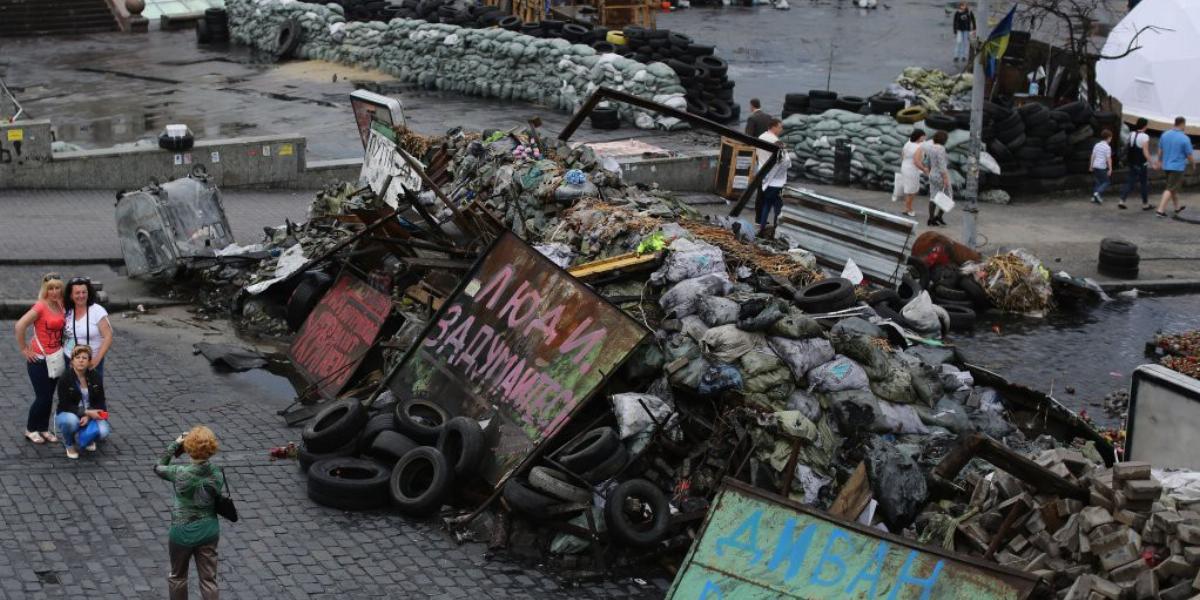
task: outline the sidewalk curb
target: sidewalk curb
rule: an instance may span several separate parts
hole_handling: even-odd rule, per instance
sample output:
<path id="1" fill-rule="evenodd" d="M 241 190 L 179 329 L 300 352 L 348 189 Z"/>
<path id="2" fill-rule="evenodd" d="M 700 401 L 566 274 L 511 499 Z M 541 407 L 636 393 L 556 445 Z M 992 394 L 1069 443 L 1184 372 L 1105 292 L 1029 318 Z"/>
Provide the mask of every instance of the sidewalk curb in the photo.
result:
<path id="1" fill-rule="evenodd" d="M 135 298 L 131 299 L 111 299 L 103 305 L 110 313 L 120 311 L 136 310 L 139 304 L 147 309 L 186 305 L 190 304 L 190 302 L 166 300 L 155 298 Z M 28 311 L 36 301 L 31 299 L 29 300 L 0 300 L 0 319 L 18 319 Z"/>
<path id="2" fill-rule="evenodd" d="M 1200 291 L 1200 279 L 1161 279 L 1157 280 L 1137 280 L 1102 282 L 1097 283 L 1106 293 L 1114 293 L 1136 289 L 1143 292 L 1164 293 L 1183 293 Z"/>
<path id="3" fill-rule="evenodd" d="M 0 266 L 25 266 L 56 265 L 73 266 L 102 264 L 113 267 L 121 267 L 125 265 L 124 258 L 4 258 L 0 260 Z"/>

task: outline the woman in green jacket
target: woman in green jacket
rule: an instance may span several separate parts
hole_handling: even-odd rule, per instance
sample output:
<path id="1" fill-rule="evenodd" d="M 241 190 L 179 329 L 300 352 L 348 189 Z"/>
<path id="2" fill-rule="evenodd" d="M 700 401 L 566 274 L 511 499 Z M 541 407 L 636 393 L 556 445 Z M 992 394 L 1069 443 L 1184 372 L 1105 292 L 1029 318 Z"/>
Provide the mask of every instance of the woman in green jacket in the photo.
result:
<path id="1" fill-rule="evenodd" d="M 215 507 L 217 498 L 226 487 L 222 472 L 210 464 L 209 459 L 218 451 L 218 443 L 213 432 L 205 426 L 196 426 L 170 444 L 155 467 L 155 473 L 162 478 L 173 482 L 175 494 L 169 536 L 170 574 L 168 578 L 170 600 L 186 600 L 188 595 L 188 576 L 189 564 L 194 556 L 203 600 L 218 600 L 218 589 L 216 579 L 218 559 L 216 550 L 219 539 L 219 525 Z M 170 465 L 171 460 L 184 452 L 191 456 L 191 465 Z"/>

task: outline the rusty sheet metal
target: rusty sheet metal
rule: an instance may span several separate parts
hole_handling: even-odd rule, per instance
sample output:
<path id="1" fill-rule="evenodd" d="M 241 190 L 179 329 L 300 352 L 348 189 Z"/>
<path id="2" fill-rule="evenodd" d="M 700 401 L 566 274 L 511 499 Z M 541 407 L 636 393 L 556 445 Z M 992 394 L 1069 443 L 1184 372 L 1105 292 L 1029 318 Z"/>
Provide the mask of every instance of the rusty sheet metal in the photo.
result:
<path id="1" fill-rule="evenodd" d="M 839 520 L 815 510 L 733 480 L 726 480 L 707 516 L 701 535 L 690 551 L 667 596 L 668 600 L 814 599 L 835 598 L 949 600 L 1015 600 L 1028 597 L 1037 583 L 1036 576 L 930 547 L 854 523 Z"/>
<path id="2" fill-rule="evenodd" d="M 379 334 L 391 310 L 391 301 L 388 295 L 376 290 L 353 275 L 343 274 L 326 293 L 304 322 L 288 351 L 289 357 L 305 380 L 316 387 L 323 398 L 334 399 L 356 371 Z"/>
<path id="3" fill-rule="evenodd" d="M 649 331 L 507 230 L 464 278 L 457 291 L 445 303 L 387 385 L 398 399 L 421 398 L 439 403 L 451 413 L 486 421 L 485 438 L 488 449 L 481 474 L 488 483 L 495 487 L 541 443 L 555 434 L 578 408 L 618 367 Z"/>

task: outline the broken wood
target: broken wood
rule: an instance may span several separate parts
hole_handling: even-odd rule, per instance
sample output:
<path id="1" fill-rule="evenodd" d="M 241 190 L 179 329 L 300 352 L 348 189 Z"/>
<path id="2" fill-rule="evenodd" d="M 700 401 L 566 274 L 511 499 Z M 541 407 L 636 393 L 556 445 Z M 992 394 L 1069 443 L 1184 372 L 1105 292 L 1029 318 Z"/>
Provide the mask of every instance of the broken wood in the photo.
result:
<path id="1" fill-rule="evenodd" d="M 867 475 L 865 462 L 860 462 L 851 476 L 847 481 L 832 504 L 828 512 L 834 516 L 844 520 L 853 521 L 859 516 L 869 503 L 872 497 L 872 492 Z"/>
<path id="2" fill-rule="evenodd" d="M 1077 485 L 1041 466 L 990 437 L 979 433 L 970 435 L 956 448 L 946 455 L 934 470 L 933 474 L 947 481 L 953 481 L 961 470 L 973 458 L 979 458 L 1020 479 L 1041 492 L 1087 501 L 1089 497 L 1088 489 Z"/>
<path id="3" fill-rule="evenodd" d="M 657 263 L 660 257 L 660 253 L 650 253 L 640 254 L 632 252 L 581 264 L 567 270 L 571 275 L 583 281 L 588 281 L 612 273 L 620 271 L 625 272 L 632 272 L 650 269 Z"/>

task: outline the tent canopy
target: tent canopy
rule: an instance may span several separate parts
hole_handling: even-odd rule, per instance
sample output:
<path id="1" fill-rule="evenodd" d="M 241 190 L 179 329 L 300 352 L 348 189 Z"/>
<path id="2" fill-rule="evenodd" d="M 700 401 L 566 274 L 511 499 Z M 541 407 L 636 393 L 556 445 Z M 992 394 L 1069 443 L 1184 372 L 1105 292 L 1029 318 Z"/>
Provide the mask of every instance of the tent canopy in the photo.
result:
<path id="1" fill-rule="evenodd" d="M 1191 126 L 1200 125 L 1200 69 L 1200 2 L 1193 0 L 1148 0 L 1139 3 L 1111 32 L 1102 51 L 1106 57 L 1124 54 L 1131 47 L 1138 48 L 1126 56 L 1116 60 L 1100 60 L 1096 66 L 1098 83 L 1111 95 L 1121 101 L 1126 115 L 1145 117 L 1150 121 L 1171 124 L 1176 116 L 1185 116 Z"/>

